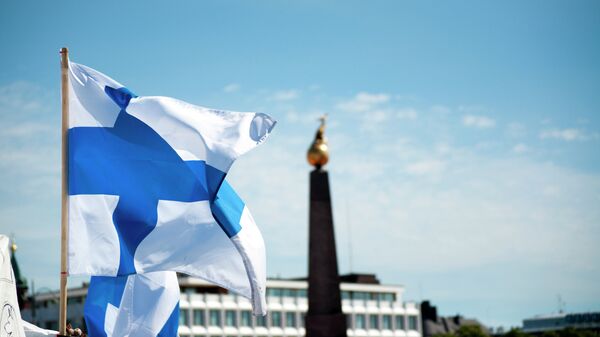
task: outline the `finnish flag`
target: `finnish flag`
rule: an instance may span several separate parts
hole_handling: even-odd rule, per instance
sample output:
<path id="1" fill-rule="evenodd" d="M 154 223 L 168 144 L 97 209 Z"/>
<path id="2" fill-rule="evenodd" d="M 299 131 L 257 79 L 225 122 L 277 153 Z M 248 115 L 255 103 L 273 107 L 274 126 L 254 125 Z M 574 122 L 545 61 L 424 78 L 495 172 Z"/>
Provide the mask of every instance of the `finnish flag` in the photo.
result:
<path id="1" fill-rule="evenodd" d="M 68 274 L 75 275 L 118 276 L 163 271 L 175 271 L 198 277 L 228 289 L 251 300 L 256 315 L 265 314 L 266 257 L 263 239 L 248 209 L 224 179 L 235 159 L 265 141 L 276 122 L 265 114 L 232 112 L 203 108 L 168 97 L 139 97 L 109 77 L 88 67 L 69 62 L 69 122 L 68 139 L 69 227 Z"/>
<path id="2" fill-rule="evenodd" d="M 180 292 L 176 272 L 154 272 L 152 273 L 113 277 L 92 277 L 89 288 L 84 308 L 84 315 L 89 337 L 125 337 L 129 336 L 142 337 L 176 337 L 178 329 Z"/>

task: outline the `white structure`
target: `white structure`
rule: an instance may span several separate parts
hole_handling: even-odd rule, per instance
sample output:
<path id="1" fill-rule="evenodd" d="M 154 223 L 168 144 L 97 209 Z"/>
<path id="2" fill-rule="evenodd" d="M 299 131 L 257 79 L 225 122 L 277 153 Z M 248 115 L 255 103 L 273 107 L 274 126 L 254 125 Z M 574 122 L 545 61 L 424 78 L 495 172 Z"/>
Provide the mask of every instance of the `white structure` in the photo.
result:
<path id="1" fill-rule="evenodd" d="M 267 281 L 267 301 L 269 314 L 265 317 L 252 317 L 250 302 L 242 297 L 230 294 L 211 294 L 204 291 L 208 283 L 197 279 L 184 277 L 179 279 L 182 292 L 180 305 L 181 311 L 179 332 L 182 337 L 187 336 L 304 336 L 304 319 L 308 306 L 306 281 L 282 280 L 271 279 Z M 402 303 L 403 287 L 374 284 L 342 283 L 342 308 L 348 320 L 348 336 L 396 336 L 421 337 L 420 315 L 418 307 L 415 303 Z"/>
<path id="2" fill-rule="evenodd" d="M 546 315 L 540 315 L 523 320 L 523 332 L 527 333 L 536 334 L 551 331 L 555 331 L 570 328 L 596 331 L 600 331 L 600 312 L 588 312 L 586 313 L 575 313 L 569 314 L 565 313 L 561 313 Z"/>
<path id="3" fill-rule="evenodd" d="M 181 337 L 219 336 L 224 337 L 234 336 L 239 337 L 267 337 L 304 336 L 304 318 L 308 309 L 307 290 L 307 282 L 302 280 L 288 280 L 268 279 L 267 284 L 267 293 L 268 315 L 264 317 L 254 317 L 251 313 L 251 306 L 248 300 L 201 280 L 181 275 L 179 279 L 181 291 L 179 333 Z M 422 337 L 421 320 L 418 304 L 409 302 L 402 302 L 403 287 L 370 283 L 349 283 L 341 282 L 342 307 L 348 323 L 348 336 L 389 336 Z M 57 293 L 36 294 L 35 318 L 30 308 L 23 311 L 24 318 L 46 328 L 54 328 L 57 323 L 58 312 Z M 82 287 L 69 290 L 68 320 L 76 326 L 83 326 L 83 305 L 88 288 Z"/>

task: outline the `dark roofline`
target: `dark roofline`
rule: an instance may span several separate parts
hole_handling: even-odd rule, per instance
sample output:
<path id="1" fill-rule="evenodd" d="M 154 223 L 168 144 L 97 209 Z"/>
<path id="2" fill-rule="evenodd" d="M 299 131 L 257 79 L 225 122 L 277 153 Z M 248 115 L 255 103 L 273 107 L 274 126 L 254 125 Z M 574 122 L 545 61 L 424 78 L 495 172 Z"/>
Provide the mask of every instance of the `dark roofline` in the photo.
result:
<path id="1" fill-rule="evenodd" d="M 344 283 L 367 284 L 381 284 L 380 280 L 376 276 L 376 274 L 366 273 L 349 273 L 347 274 L 343 274 L 339 276 L 340 282 Z M 295 277 L 293 278 L 269 278 L 276 280 L 299 281 L 308 281 L 307 277 Z"/>

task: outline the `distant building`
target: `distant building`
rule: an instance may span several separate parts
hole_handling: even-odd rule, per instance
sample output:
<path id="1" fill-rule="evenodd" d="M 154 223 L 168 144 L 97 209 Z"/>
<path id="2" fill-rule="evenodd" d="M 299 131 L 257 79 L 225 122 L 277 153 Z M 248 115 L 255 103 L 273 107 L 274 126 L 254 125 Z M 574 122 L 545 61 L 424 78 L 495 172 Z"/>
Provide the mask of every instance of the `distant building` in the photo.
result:
<path id="1" fill-rule="evenodd" d="M 186 276 L 179 276 L 179 282 L 181 291 L 179 335 L 183 337 L 210 336 L 305 336 L 304 319 L 308 308 L 306 279 L 291 280 L 271 279 L 267 280 L 267 299 L 269 314 L 264 318 L 254 317 L 251 313 L 251 305 L 248 300 L 204 281 Z M 404 291 L 402 286 L 380 284 L 374 275 L 356 274 L 340 276 L 341 283 L 342 309 L 346 316 L 349 336 L 388 336 L 421 337 L 421 320 L 418 304 L 411 302 L 403 302 L 402 296 Z M 22 312 L 23 318 L 45 328 L 53 329 L 57 328 L 58 310 L 58 292 L 35 295 L 35 305 Z M 68 291 L 68 320 L 75 326 L 84 327 L 83 310 L 87 289 L 86 285 Z"/>
<path id="2" fill-rule="evenodd" d="M 598 332 L 600 332 L 600 312 L 589 312 L 587 313 L 573 313 L 569 314 L 565 313 L 561 313 L 546 315 L 541 315 L 526 319 L 523 320 L 523 332 L 533 334 L 540 334 L 549 331 L 555 331 L 567 328 L 572 328 L 580 330 L 588 330 Z"/>
<path id="3" fill-rule="evenodd" d="M 422 332 L 424 337 L 429 337 L 438 334 L 442 334 L 453 333 L 463 326 L 479 326 L 484 333 L 488 333 L 488 328 L 475 319 L 468 319 L 459 315 L 443 317 L 438 316 L 436 307 L 431 305 L 429 301 L 423 301 L 421 304 Z"/>

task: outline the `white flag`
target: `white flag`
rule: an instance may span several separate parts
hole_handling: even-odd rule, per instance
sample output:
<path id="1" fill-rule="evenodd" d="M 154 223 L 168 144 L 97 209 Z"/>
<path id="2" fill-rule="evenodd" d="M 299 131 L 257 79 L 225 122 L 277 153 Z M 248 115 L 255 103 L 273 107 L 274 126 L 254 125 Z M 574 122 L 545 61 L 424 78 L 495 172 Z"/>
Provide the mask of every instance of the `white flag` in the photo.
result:
<path id="1" fill-rule="evenodd" d="M 25 337 L 25 333 L 22 326 L 20 311 L 18 304 L 17 297 L 16 282 L 12 268 L 9 250 L 9 237 L 0 234 L 0 253 L 1 257 L 0 276 L 0 336 L 17 337 Z"/>

